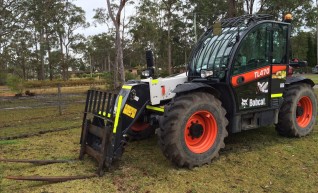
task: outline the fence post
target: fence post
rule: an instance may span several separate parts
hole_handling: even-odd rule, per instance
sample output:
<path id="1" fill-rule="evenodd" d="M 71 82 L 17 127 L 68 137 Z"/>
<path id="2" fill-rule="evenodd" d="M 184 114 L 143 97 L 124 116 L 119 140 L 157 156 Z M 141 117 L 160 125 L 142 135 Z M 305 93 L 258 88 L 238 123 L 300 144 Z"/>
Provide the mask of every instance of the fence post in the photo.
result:
<path id="1" fill-rule="evenodd" d="M 61 92 L 61 85 L 59 82 L 58 87 L 58 101 L 59 115 L 62 115 L 62 102 L 61 99 L 62 101 Z"/>

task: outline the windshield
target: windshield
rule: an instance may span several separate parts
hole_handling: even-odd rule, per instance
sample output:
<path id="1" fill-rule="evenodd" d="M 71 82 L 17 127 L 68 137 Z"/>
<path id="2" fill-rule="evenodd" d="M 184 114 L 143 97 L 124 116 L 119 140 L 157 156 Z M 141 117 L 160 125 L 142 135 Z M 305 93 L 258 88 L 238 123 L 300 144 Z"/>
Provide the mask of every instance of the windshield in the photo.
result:
<path id="1" fill-rule="evenodd" d="M 224 71 L 228 65 L 228 63 L 231 51 L 234 46 L 236 42 L 237 36 L 240 31 L 240 33 L 244 30 L 243 26 L 238 29 L 238 27 L 233 27 L 229 28 L 223 28 L 221 35 L 213 35 L 212 30 L 207 31 L 201 38 L 198 43 L 196 48 L 193 53 L 190 61 L 189 70 L 189 76 L 200 76 L 200 70 L 213 70 L 213 77 L 223 78 L 225 75 Z"/>

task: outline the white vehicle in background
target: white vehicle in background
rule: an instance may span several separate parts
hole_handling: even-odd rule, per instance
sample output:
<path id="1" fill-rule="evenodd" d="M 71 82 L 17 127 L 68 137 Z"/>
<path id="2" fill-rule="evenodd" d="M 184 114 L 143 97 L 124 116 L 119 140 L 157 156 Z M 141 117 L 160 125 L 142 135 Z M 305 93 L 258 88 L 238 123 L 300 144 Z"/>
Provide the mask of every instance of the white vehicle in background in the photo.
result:
<path id="1" fill-rule="evenodd" d="M 316 66 L 312 68 L 312 73 L 317 74 L 318 74 L 318 65 L 316 65 Z"/>

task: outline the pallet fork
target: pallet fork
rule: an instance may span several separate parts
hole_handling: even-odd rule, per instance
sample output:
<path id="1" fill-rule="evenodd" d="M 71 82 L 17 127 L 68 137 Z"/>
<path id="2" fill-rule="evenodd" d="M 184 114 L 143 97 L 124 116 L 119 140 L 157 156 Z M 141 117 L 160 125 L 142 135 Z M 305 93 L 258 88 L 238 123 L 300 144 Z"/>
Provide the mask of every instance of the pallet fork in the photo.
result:
<path id="1" fill-rule="evenodd" d="M 119 94 L 107 92 L 99 90 L 88 90 L 82 124 L 82 129 L 80 141 L 80 151 L 79 160 L 82 160 L 86 154 L 94 158 L 99 163 L 95 174 L 84 176 L 7 176 L 6 179 L 35 181 L 58 182 L 62 182 L 72 180 L 90 178 L 98 176 L 103 176 L 104 170 L 108 171 L 114 161 L 119 159 L 123 153 L 125 144 L 127 143 L 127 131 L 141 116 L 144 112 L 149 102 L 149 86 L 146 84 L 139 84 L 124 85 L 119 93 Z M 0 162 L 29 163 L 45 165 L 46 164 L 63 163 L 68 162 L 79 161 L 77 160 L 38 160 L 0 159 Z"/>

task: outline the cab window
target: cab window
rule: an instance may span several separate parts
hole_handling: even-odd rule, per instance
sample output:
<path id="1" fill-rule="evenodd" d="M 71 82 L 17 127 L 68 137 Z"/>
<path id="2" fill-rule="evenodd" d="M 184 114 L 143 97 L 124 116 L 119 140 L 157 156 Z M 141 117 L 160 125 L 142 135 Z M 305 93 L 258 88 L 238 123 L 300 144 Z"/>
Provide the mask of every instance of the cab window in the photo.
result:
<path id="1" fill-rule="evenodd" d="M 289 26 L 285 25 L 274 24 L 273 29 L 273 53 L 272 64 L 286 64 L 287 62 L 287 41 L 288 31 L 288 27 Z"/>
<path id="2" fill-rule="evenodd" d="M 269 59 L 268 55 L 270 48 L 270 30 L 267 30 L 271 27 L 271 23 L 265 23 L 258 26 L 251 31 L 245 36 L 237 53 L 234 60 L 234 67 L 232 72 L 234 75 L 246 72 L 253 69 L 264 66 L 269 64 L 268 57 Z"/>

